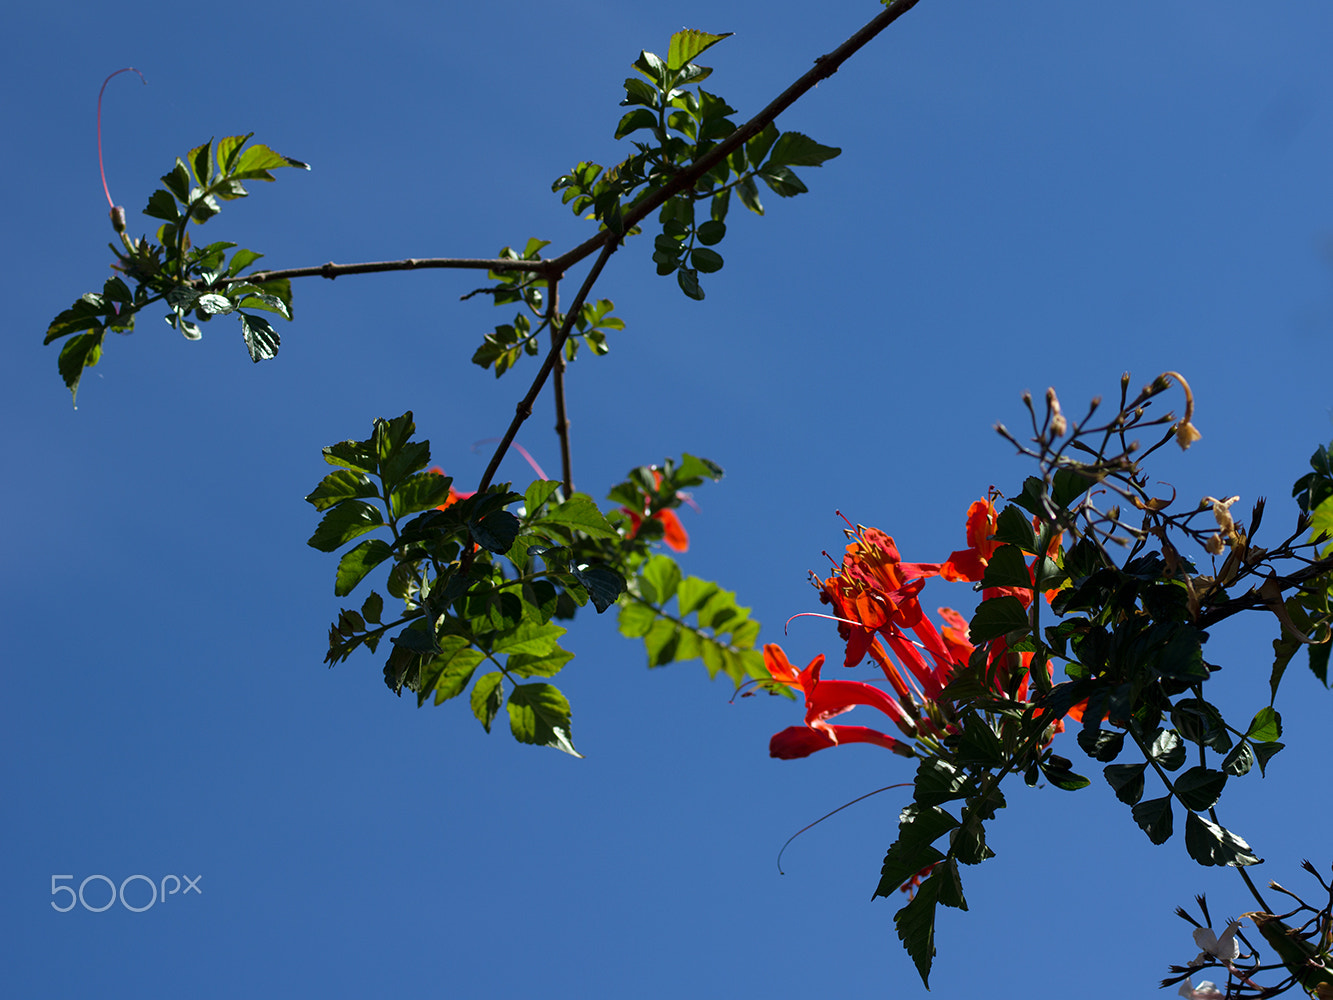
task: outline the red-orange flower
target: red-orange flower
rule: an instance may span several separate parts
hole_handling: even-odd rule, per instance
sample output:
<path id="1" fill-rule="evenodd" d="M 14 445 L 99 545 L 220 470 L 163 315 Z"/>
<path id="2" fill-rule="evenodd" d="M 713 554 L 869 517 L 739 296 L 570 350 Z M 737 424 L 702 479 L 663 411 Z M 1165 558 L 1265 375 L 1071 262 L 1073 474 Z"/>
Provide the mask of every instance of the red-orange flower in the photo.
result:
<path id="1" fill-rule="evenodd" d="M 451 484 L 445 503 L 438 506 L 436 509 L 440 510 L 444 510 L 453 504 L 461 500 L 470 498 L 475 495 L 475 491 L 471 492 L 461 492 L 454 489 Z M 446 475 L 443 469 L 439 467 L 433 467 L 427 471 L 443 477 Z"/>
<path id="2" fill-rule="evenodd" d="M 637 534 L 645 518 L 658 521 L 662 526 L 664 531 L 663 540 L 668 547 L 677 552 L 687 552 L 689 543 L 688 535 L 675 511 L 668 507 L 649 514 L 651 502 L 650 498 L 645 498 L 643 511 L 635 511 L 624 506 L 620 509 L 630 520 L 631 526 L 626 535 L 626 539 L 633 539 Z M 661 473 L 654 469 L 653 473 L 655 484 L 660 486 L 662 479 Z M 685 494 L 678 494 L 682 498 L 687 498 Z"/>
<path id="3" fill-rule="evenodd" d="M 912 748 L 887 734 L 866 727 L 829 724 L 828 720 L 859 706 L 874 707 L 890 717 L 909 738 L 915 735 L 916 723 L 899 702 L 877 687 L 863 682 L 821 679 L 820 675 L 825 656 L 819 655 L 803 670 L 797 671 L 779 646 L 771 643 L 764 648 L 764 664 L 773 680 L 801 690 L 805 697 L 806 707 L 805 727 L 791 727 L 775 735 L 770 742 L 770 755 L 786 759 L 806 756 L 816 750 L 846 742 L 867 742 L 879 745 L 905 756 L 913 756 Z"/>

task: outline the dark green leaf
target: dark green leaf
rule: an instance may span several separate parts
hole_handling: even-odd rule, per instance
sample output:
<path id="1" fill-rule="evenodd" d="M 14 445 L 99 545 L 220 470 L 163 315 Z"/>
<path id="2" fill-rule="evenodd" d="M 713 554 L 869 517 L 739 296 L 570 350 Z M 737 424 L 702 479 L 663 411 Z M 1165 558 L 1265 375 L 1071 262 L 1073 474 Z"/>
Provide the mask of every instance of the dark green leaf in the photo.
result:
<path id="1" fill-rule="evenodd" d="M 1186 758 L 1186 749 L 1178 734 L 1172 730 L 1163 729 L 1156 732 L 1149 749 L 1149 756 L 1158 764 L 1167 770 L 1173 771 L 1182 766 Z"/>
<path id="2" fill-rule="evenodd" d="M 546 480 L 536 480 L 529 485 L 524 496 L 524 505 L 526 516 L 530 519 L 536 518 L 550 497 L 558 491 L 561 485 L 557 482 Z"/>
<path id="3" fill-rule="evenodd" d="M 480 519 L 470 520 L 468 526 L 472 539 L 480 546 L 488 551 L 500 554 L 509 551 L 521 527 L 519 519 L 509 511 L 499 510 Z"/>
<path id="4" fill-rule="evenodd" d="M 552 747 L 577 757 L 582 757 L 573 746 L 570 733 L 570 707 L 564 695 L 555 687 L 544 683 L 518 684 L 510 694 L 507 707 L 514 737 L 520 742 Z"/>
<path id="5" fill-rule="evenodd" d="M 705 294 L 698 282 L 698 272 L 694 269 L 681 267 L 676 271 L 678 284 L 684 294 L 697 301 L 705 299 Z"/>
<path id="6" fill-rule="evenodd" d="M 506 671 L 520 677 L 538 676 L 543 677 L 552 677 L 561 670 L 566 663 L 573 658 L 574 653 L 557 647 L 552 652 L 541 655 L 518 653 L 510 655 L 506 664 Z"/>
<path id="7" fill-rule="evenodd" d="M 880 879 L 874 897 L 887 897 L 924 868 L 943 859 L 945 855 L 931 846 L 938 838 L 959 825 L 958 820 L 938 807 L 922 807 L 913 802 L 900 812 L 898 837 L 888 850 L 883 863 Z"/>
<path id="8" fill-rule="evenodd" d="M 1132 813 L 1135 821 L 1154 844 L 1161 845 L 1171 837 L 1173 828 L 1170 804 L 1170 796 L 1139 802 L 1133 806 Z"/>
<path id="9" fill-rule="evenodd" d="M 759 198 L 757 188 L 752 177 L 747 177 L 736 185 L 735 190 L 743 205 L 748 209 L 762 216 L 765 212 Z"/>
<path id="10" fill-rule="evenodd" d="M 1027 553 L 1035 553 L 1037 549 L 1036 536 L 1028 516 L 1019 507 L 1009 504 L 998 515 L 995 541 L 1015 545 Z"/>
<path id="11" fill-rule="evenodd" d="M 619 574 L 607 568 L 598 566 L 580 566 L 572 569 L 572 574 L 587 591 L 590 599 L 599 614 L 611 607 L 626 589 L 625 581 Z"/>
<path id="12" fill-rule="evenodd" d="M 1124 734 L 1093 728 L 1084 728 L 1078 733 L 1077 741 L 1086 754 L 1103 763 L 1113 761 L 1123 749 Z"/>
<path id="13" fill-rule="evenodd" d="M 984 600 L 979 604 L 969 625 L 969 640 L 975 644 L 983 643 L 1015 631 L 1026 630 L 1029 624 L 1028 615 L 1019 598 L 1009 595 Z"/>
<path id="14" fill-rule="evenodd" d="M 963 714 L 962 731 L 958 739 L 956 757 L 959 763 L 989 768 L 997 768 L 1004 765 L 1006 756 L 999 737 L 988 723 L 974 709 Z"/>
<path id="15" fill-rule="evenodd" d="M 1222 769 L 1229 776 L 1241 776 L 1247 773 L 1252 769 L 1255 759 L 1254 751 L 1248 741 L 1242 740 L 1228 753 L 1223 762 Z"/>
<path id="16" fill-rule="evenodd" d="M 723 222 L 716 220 L 709 220 L 699 226 L 697 232 L 699 242 L 707 246 L 712 246 L 721 242 L 726 232 L 726 227 Z"/>
<path id="17" fill-rule="evenodd" d="M 380 539 L 369 539 L 358 544 L 343 555 L 338 566 L 335 585 L 335 596 L 343 596 L 348 595 L 370 571 L 392 555 L 392 551 L 388 543 Z"/>
<path id="18" fill-rule="evenodd" d="M 497 637 L 491 644 L 491 651 L 495 654 L 522 654 L 540 657 L 549 655 L 558 648 L 556 640 L 567 631 L 562 627 L 550 623 L 542 624 L 531 622 L 525 622 L 510 631 Z"/>
<path id="19" fill-rule="evenodd" d="M 697 271 L 704 273 L 711 273 L 719 271 L 723 266 L 724 262 L 721 255 L 704 247 L 699 247 L 690 252 L 690 262 Z"/>
<path id="20" fill-rule="evenodd" d="M 1051 755 L 1045 759 L 1038 762 L 1042 773 L 1054 786 L 1063 790 L 1074 791 L 1087 787 L 1090 783 L 1089 779 L 1072 771 L 1072 765 L 1070 761 L 1058 755 Z"/>
<path id="21" fill-rule="evenodd" d="M 1283 749 L 1285 745 L 1281 743 L 1264 743 L 1253 745 L 1254 752 L 1261 771 L 1261 777 L 1265 774 L 1266 763 L 1278 752 Z"/>
<path id="22" fill-rule="evenodd" d="M 1031 590 L 1032 581 L 1022 549 L 1016 545 L 1006 544 L 996 549 L 989 561 L 981 583 L 984 588 L 1015 587 Z M 1024 618 L 1026 624 L 1026 612 Z"/>
<path id="23" fill-rule="evenodd" d="M 1226 866 L 1241 867 L 1260 863 L 1260 859 L 1252 853 L 1249 845 L 1241 838 L 1222 827 L 1195 813 L 1187 813 L 1185 840 L 1188 853 L 1199 863 L 1206 866 Z"/>
<path id="24" fill-rule="evenodd" d="M 920 887 L 911 901 L 896 913 L 894 919 L 898 936 L 912 959 L 925 985 L 928 989 L 928 979 L 935 953 L 934 938 L 936 905 L 939 897 L 940 883 L 932 874 Z"/>
<path id="25" fill-rule="evenodd" d="M 938 758 L 929 758 L 919 765 L 914 784 L 914 801 L 922 807 L 934 806 L 955 799 L 962 798 L 967 794 L 968 780 L 967 774 L 946 761 Z"/>
<path id="26" fill-rule="evenodd" d="M 595 538 L 618 539 L 620 534 L 610 525 L 589 496 L 580 493 L 576 493 L 568 499 L 550 508 L 537 522 L 542 525 L 557 525 L 578 531 Z"/>
<path id="27" fill-rule="evenodd" d="M 372 591 L 363 604 L 361 610 L 362 615 L 365 619 L 373 624 L 379 624 L 381 621 L 381 617 L 383 609 L 383 598 L 377 593 Z"/>
<path id="28" fill-rule="evenodd" d="M 1223 772 L 1201 766 L 1194 766 L 1182 773 L 1174 782 L 1174 789 L 1177 797 L 1186 808 L 1193 810 L 1206 810 L 1215 805 L 1223 790 L 1227 779 Z"/>
<path id="29" fill-rule="evenodd" d="M 1131 765 L 1110 765 L 1103 769 L 1104 776 L 1115 792 L 1120 801 L 1132 806 L 1138 803 L 1144 790 L 1144 772 L 1147 766 L 1145 762 Z"/>
<path id="30" fill-rule="evenodd" d="M 793 197 L 802 193 L 806 193 L 808 189 L 795 173 L 785 166 L 766 165 L 759 171 L 758 175 L 767 185 L 772 190 L 781 197 Z"/>

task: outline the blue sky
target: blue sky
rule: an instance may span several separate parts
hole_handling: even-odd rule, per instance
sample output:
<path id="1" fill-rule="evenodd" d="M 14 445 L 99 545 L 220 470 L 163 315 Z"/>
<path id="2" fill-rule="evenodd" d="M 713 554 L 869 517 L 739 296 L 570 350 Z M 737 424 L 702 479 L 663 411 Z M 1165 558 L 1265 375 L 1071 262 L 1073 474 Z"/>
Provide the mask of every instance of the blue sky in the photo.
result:
<path id="1" fill-rule="evenodd" d="M 909 764 L 870 746 L 845 747 L 789 763 L 767 757 L 767 737 L 800 717 L 777 698 L 736 701 L 695 662 L 651 672 L 609 619 L 578 621 L 568 643 L 579 655 L 561 676 L 583 760 L 485 735 L 462 703 L 418 710 L 385 691 L 376 657 L 322 666 L 335 560 L 306 546 L 316 515 L 302 500 L 325 472 L 318 449 L 411 408 L 436 460 L 464 483 L 478 479 L 489 453 L 472 443 L 500 434 L 533 366 L 499 382 L 467 361 L 502 312 L 465 295 L 481 275 L 437 272 L 301 281 L 278 359 L 255 367 L 231 324 L 214 322 L 198 344 L 149 322 L 111 345 L 72 409 L 42 335 L 52 316 L 105 279 L 111 234 L 96 164 L 94 101 L 107 72 L 136 65 L 108 88 L 103 127 L 108 183 L 137 233 L 156 225 L 136 214 L 174 158 L 209 137 L 246 133 L 312 165 L 229 205 L 207 232 L 262 251 L 273 267 L 413 256 L 486 256 L 539 235 L 561 251 L 590 234 L 549 189 L 578 160 L 615 161 L 621 85 L 641 47 L 660 52 L 680 26 L 737 33 L 701 60 L 716 68 L 708 85 L 747 117 L 880 9 L 874 2 L 614 4 L 344 4 L 336 1 L 206 13 L 163 3 L 27 5 L 7 15 L 4 281 L 12 319 L 0 401 L 9 434 L 3 787 L 8 808 L 0 897 L 10 956 L 0 977 L 6 996 L 594 997 L 916 995 L 923 990 L 893 931 L 894 902 L 869 900 L 906 791 L 887 792 L 829 819 L 774 859 L 789 834 L 856 795 L 912 776 Z M 684 569 L 730 588 L 799 663 L 838 647 L 831 624 L 787 617 L 818 605 L 805 576 L 843 543 L 835 510 L 893 533 L 908 560 L 936 561 L 962 545 L 965 508 L 991 484 L 1015 492 L 1029 470 L 990 428 L 1020 422 L 1019 392 L 1055 386 L 1071 415 L 1091 396 L 1177 368 L 1195 387 L 1202 442 L 1154 467 L 1182 496 L 1267 495 L 1273 540 L 1293 524 L 1290 484 L 1333 430 L 1325 357 L 1333 330 L 1333 66 L 1327 57 L 1333 12 L 1326 3 L 998 4 L 926 0 L 778 121 L 844 152 L 803 176 L 811 193 L 730 219 L 725 265 L 696 304 L 654 273 L 647 239 L 615 256 L 598 288 L 629 324 L 606 358 L 579 360 L 570 376 L 576 484 L 599 497 L 631 467 L 689 450 L 722 464 L 727 479 L 699 490 Z M 1188 928 L 1171 911 L 1206 890 L 1218 915 L 1250 909 L 1233 874 L 1195 867 L 1178 840 L 1154 849 L 1099 778 L 1084 793 L 1015 789 L 991 836 L 997 858 L 963 874 L 971 912 L 942 915 L 933 985 L 937 996 L 1151 995 L 1168 964 L 1192 957 Z M 1219 809 L 1263 858 L 1260 876 L 1299 886 L 1301 857 L 1325 865 L 1330 806 L 1320 793 L 1330 699 L 1304 669 L 1293 669 L 1279 699 L 1288 745 L 1267 776 L 1231 783 Z M 1238 721 L 1266 703 L 1273 619 L 1257 616 L 1216 629 L 1207 652 L 1225 667 L 1213 695 Z M 52 911 L 51 876 L 190 876 L 201 888 L 139 912 Z M 519 439 L 549 470 L 559 466 L 547 400 Z M 924 596 L 941 605 L 969 599 L 938 582 Z M 503 475 L 527 482 L 516 456 Z"/>

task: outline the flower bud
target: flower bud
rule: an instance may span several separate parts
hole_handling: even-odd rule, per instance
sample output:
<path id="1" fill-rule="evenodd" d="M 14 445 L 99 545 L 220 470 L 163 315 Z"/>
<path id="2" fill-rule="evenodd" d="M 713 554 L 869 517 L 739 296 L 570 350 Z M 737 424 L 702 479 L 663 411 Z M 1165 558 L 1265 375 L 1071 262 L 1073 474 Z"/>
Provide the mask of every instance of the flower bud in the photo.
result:
<path id="1" fill-rule="evenodd" d="M 126 229 L 126 216 L 124 208 L 120 206 L 113 206 L 110 212 L 110 217 L 114 230 L 119 234 L 125 233 Z"/>

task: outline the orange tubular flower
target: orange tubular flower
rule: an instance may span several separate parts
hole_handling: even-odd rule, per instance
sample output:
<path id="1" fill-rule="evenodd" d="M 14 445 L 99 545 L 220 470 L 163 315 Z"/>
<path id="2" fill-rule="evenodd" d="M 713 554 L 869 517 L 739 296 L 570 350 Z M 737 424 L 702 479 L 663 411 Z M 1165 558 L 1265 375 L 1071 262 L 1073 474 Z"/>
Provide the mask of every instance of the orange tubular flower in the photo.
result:
<path id="1" fill-rule="evenodd" d="M 824 656 L 819 654 L 804 670 L 797 671 L 779 646 L 770 643 L 764 647 L 764 662 L 773 680 L 801 690 L 805 697 L 806 707 L 805 727 L 791 727 L 775 735 L 770 742 L 770 756 L 786 759 L 806 756 L 815 751 L 846 742 L 867 742 L 879 745 L 905 756 L 913 756 L 912 749 L 900 741 L 879 731 L 860 726 L 831 725 L 826 721 L 859 705 L 874 707 L 889 716 L 907 736 L 915 736 L 916 722 L 899 703 L 878 688 L 864 682 L 820 679 Z"/>

